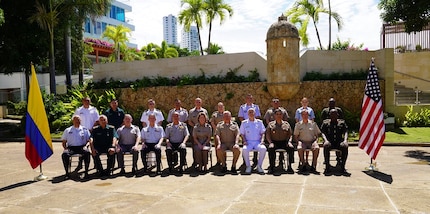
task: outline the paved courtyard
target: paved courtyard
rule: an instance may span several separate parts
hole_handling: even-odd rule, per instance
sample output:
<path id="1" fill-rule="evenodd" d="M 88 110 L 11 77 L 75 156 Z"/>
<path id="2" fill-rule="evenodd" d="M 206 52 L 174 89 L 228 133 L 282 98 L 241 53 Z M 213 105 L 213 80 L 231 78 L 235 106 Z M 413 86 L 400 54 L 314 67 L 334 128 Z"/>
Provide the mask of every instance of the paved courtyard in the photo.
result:
<path id="1" fill-rule="evenodd" d="M 34 183 L 33 178 L 38 175 L 39 168 L 32 170 L 24 154 L 24 142 L 0 143 L 0 213 L 430 213 L 430 147 L 417 147 L 405 146 L 399 147 L 383 146 L 377 159 L 378 172 L 368 173 L 363 172 L 370 160 L 364 152 L 356 147 L 351 147 L 347 167 L 351 177 L 339 175 L 326 176 L 321 173 L 324 171 L 322 151 L 320 155 L 317 169 L 321 174 L 283 174 L 278 176 L 253 174 L 249 175 L 220 175 L 217 170 L 204 175 L 189 173 L 180 176 L 164 174 L 159 176 L 145 174 L 120 176 L 115 175 L 110 178 L 96 178 L 93 174 L 89 180 L 81 180 L 77 175 L 68 180 L 63 179 L 64 172 L 61 161 L 62 148 L 60 143 L 54 143 L 54 155 L 43 163 L 43 172 L 49 179 Z M 165 169 L 167 165 L 163 147 L 162 159 Z M 293 169 L 297 168 L 298 157 L 296 153 Z M 192 157 L 189 147 L 187 157 L 190 164 Z M 264 169 L 268 164 L 268 158 L 266 154 Z M 143 167 L 139 159 L 139 168 Z M 239 160 L 238 168 L 243 161 Z M 96 172 L 91 169 L 90 174 Z M 126 170 L 131 171 L 129 166 Z M 116 169 L 115 174 L 120 172 Z"/>

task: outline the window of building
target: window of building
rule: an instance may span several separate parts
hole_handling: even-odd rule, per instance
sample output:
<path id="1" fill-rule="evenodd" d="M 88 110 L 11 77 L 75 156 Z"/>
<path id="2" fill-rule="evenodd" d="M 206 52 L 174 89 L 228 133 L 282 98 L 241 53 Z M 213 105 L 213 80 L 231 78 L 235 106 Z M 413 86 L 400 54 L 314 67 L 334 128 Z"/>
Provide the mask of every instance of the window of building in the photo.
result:
<path id="1" fill-rule="evenodd" d="M 91 22 L 89 18 L 86 18 L 84 28 L 84 32 L 87 33 L 91 33 Z"/>

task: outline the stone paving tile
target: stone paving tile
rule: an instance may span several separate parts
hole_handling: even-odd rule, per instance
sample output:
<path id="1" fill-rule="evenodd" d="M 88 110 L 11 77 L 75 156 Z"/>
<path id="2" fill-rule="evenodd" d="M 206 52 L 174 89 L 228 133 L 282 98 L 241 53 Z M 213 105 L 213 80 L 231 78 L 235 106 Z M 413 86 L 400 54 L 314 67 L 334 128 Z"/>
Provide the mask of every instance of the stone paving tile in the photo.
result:
<path id="1" fill-rule="evenodd" d="M 332 175 L 328 176 L 311 174 L 307 175 L 295 174 L 291 175 L 283 174 L 279 176 L 254 174 L 248 175 L 232 175 L 218 176 L 217 171 L 202 175 L 185 174 L 181 177 L 172 175 L 154 176 L 145 175 L 136 177 L 115 175 L 109 178 L 94 178 L 84 182 L 78 178 L 64 181 L 62 177 L 64 171 L 61 161 L 61 143 L 54 143 L 54 155 L 43 163 L 43 171 L 50 179 L 33 183 L 32 178 L 38 175 L 39 168 L 32 169 L 24 156 L 24 143 L 0 143 L 0 213 L 154 213 L 427 213 L 430 209 L 428 201 L 430 194 L 430 169 L 428 156 L 430 147 L 382 147 L 376 164 L 380 171 L 373 173 L 364 173 L 364 168 L 369 165 L 369 157 L 361 150 L 356 147 L 351 147 L 347 167 L 350 177 Z M 318 160 L 318 171 L 324 171 L 322 154 Z M 187 159 L 190 166 L 192 158 L 191 150 L 189 147 Z M 298 159 L 296 153 L 296 162 L 292 166 L 296 169 Z M 263 167 L 267 167 L 268 161 L 267 155 Z M 167 167 L 166 159 L 163 159 L 163 165 Z M 239 158 L 238 169 L 242 162 Z M 96 170 L 90 170 L 91 175 Z"/>

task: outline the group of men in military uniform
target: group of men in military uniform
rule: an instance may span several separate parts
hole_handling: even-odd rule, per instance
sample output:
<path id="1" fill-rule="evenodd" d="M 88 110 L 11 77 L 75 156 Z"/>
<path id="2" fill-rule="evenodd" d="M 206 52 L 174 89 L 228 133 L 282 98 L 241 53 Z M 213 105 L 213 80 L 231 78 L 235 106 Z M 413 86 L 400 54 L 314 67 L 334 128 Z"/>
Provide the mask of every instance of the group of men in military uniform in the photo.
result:
<path id="1" fill-rule="evenodd" d="M 258 173 L 264 173 L 262 165 L 267 149 L 269 156 L 269 163 L 268 174 L 274 173 L 275 167 L 276 152 L 280 152 L 279 163 L 283 162 L 285 151 L 287 155 L 287 173 L 295 173 L 291 166 L 294 161 L 295 143 L 299 154 L 299 172 L 305 170 L 307 165 L 307 154 L 305 159 L 305 153 L 311 150 L 313 154 L 313 160 L 310 168 L 312 172 L 316 172 L 316 164 L 319 149 L 318 138 L 322 135 L 324 148 L 325 174 L 332 170 L 329 162 L 330 150 L 335 149 L 342 172 L 346 173 L 345 164 L 348 155 L 347 130 L 342 110 L 336 106 L 333 97 L 329 101 L 329 106 L 322 111 L 323 122 L 320 129 L 314 121 L 314 112 L 308 105 L 307 97 L 302 99 L 302 107 L 296 110 L 295 116 L 296 122 L 294 130 L 288 122 L 289 116 L 286 110 L 280 106 L 279 99 L 272 99 L 272 107 L 267 110 L 262 121 L 259 106 L 253 103 L 253 95 L 247 94 L 246 103 L 240 106 L 238 114 L 241 125 L 232 120 L 232 115 L 230 111 L 225 111 L 223 103 L 218 103 L 217 110 L 211 116 L 209 122 L 213 132 L 217 163 L 221 168 L 221 172 L 227 172 L 226 157 L 226 152 L 230 150 L 233 154 L 233 161 L 230 172 L 236 173 L 236 166 L 240 153 L 240 141 L 242 141 L 245 173 L 250 173 L 256 165 Z M 118 100 L 111 100 L 110 107 L 101 117 L 95 108 L 89 105 L 91 100 L 87 96 L 82 100 L 83 106 L 77 109 L 72 119 L 73 125 L 65 130 L 62 137 L 64 150 L 62 157 L 67 178 L 69 175 L 70 156 L 74 154 L 81 154 L 78 170 L 82 168 L 82 160 L 85 164 L 85 170 L 84 177 L 88 177 L 90 155 L 93 156 L 95 167 L 100 175 L 109 175 L 113 167 L 116 153 L 121 174 L 125 173 L 124 166 L 124 153 L 133 155 L 132 166 L 132 174 L 136 173 L 139 150 L 145 172 L 148 168 L 147 157 L 148 152 L 155 152 L 157 174 L 161 174 L 161 146 L 165 139 L 166 145 L 166 154 L 169 172 L 173 171 L 180 158 L 178 170 L 181 174 L 186 163 L 186 142 L 194 140 L 192 135 L 194 127 L 199 123 L 198 115 L 202 113 L 208 115 L 207 110 L 202 107 L 202 101 L 199 97 L 195 99 L 195 107 L 188 111 L 181 107 L 181 100 L 175 99 L 174 108 L 169 111 L 167 120 L 169 123 L 164 130 L 161 126 L 164 117 L 160 110 L 156 109 L 154 100 L 148 100 L 148 110 L 141 114 L 142 130 L 132 124 L 133 117 L 118 107 Z M 107 168 L 103 169 L 100 158 L 100 154 L 107 154 Z M 249 152 L 254 152 L 254 165 L 250 165 Z"/>

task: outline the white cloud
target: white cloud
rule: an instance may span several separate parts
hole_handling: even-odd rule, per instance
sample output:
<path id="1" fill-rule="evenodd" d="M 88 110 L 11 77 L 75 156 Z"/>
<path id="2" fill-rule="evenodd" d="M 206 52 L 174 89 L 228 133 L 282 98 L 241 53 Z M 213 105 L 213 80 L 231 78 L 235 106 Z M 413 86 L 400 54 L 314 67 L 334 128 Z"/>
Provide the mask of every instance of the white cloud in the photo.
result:
<path id="1" fill-rule="evenodd" d="M 211 41 L 223 47 L 225 51 L 229 53 L 254 51 L 266 53 L 266 34 L 268 29 L 286 9 L 290 7 L 294 1 L 290 0 L 226 0 L 225 2 L 231 5 L 234 11 L 233 17 L 227 17 L 223 24 L 219 26 L 219 20 L 216 20 L 213 24 Z M 333 21 L 332 42 L 338 37 L 343 41 L 350 39 L 352 43 L 358 45 L 364 42 L 364 47 L 371 49 L 379 49 L 379 35 L 381 24 L 382 23 L 379 17 L 380 11 L 376 8 L 378 0 L 363 0 L 357 1 L 331 0 L 332 10 L 336 11 L 343 17 L 344 23 L 344 27 L 342 31 L 338 32 L 336 26 Z M 180 5 L 180 0 L 131 0 L 128 2 L 133 8 L 133 12 L 125 14 L 126 16 L 132 18 L 135 29 L 132 42 L 137 43 L 139 48 L 151 42 L 158 44 L 163 40 L 162 17 L 171 14 L 177 16 L 181 10 Z M 321 39 L 324 47 L 328 45 L 328 16 L 321 16 L 318 28 L 320 32 Z M 309 47 L 315 47 L 319 46 L 315 34 L 315 29 L 310 25 L 308 32 L 311 40 Z M 202 43 L 205 48 L 207 45 L 208 27 L 204 25 L 201 31 Z M 178 36 L 180 37 L 181 29 L 178 28 Z"/>

